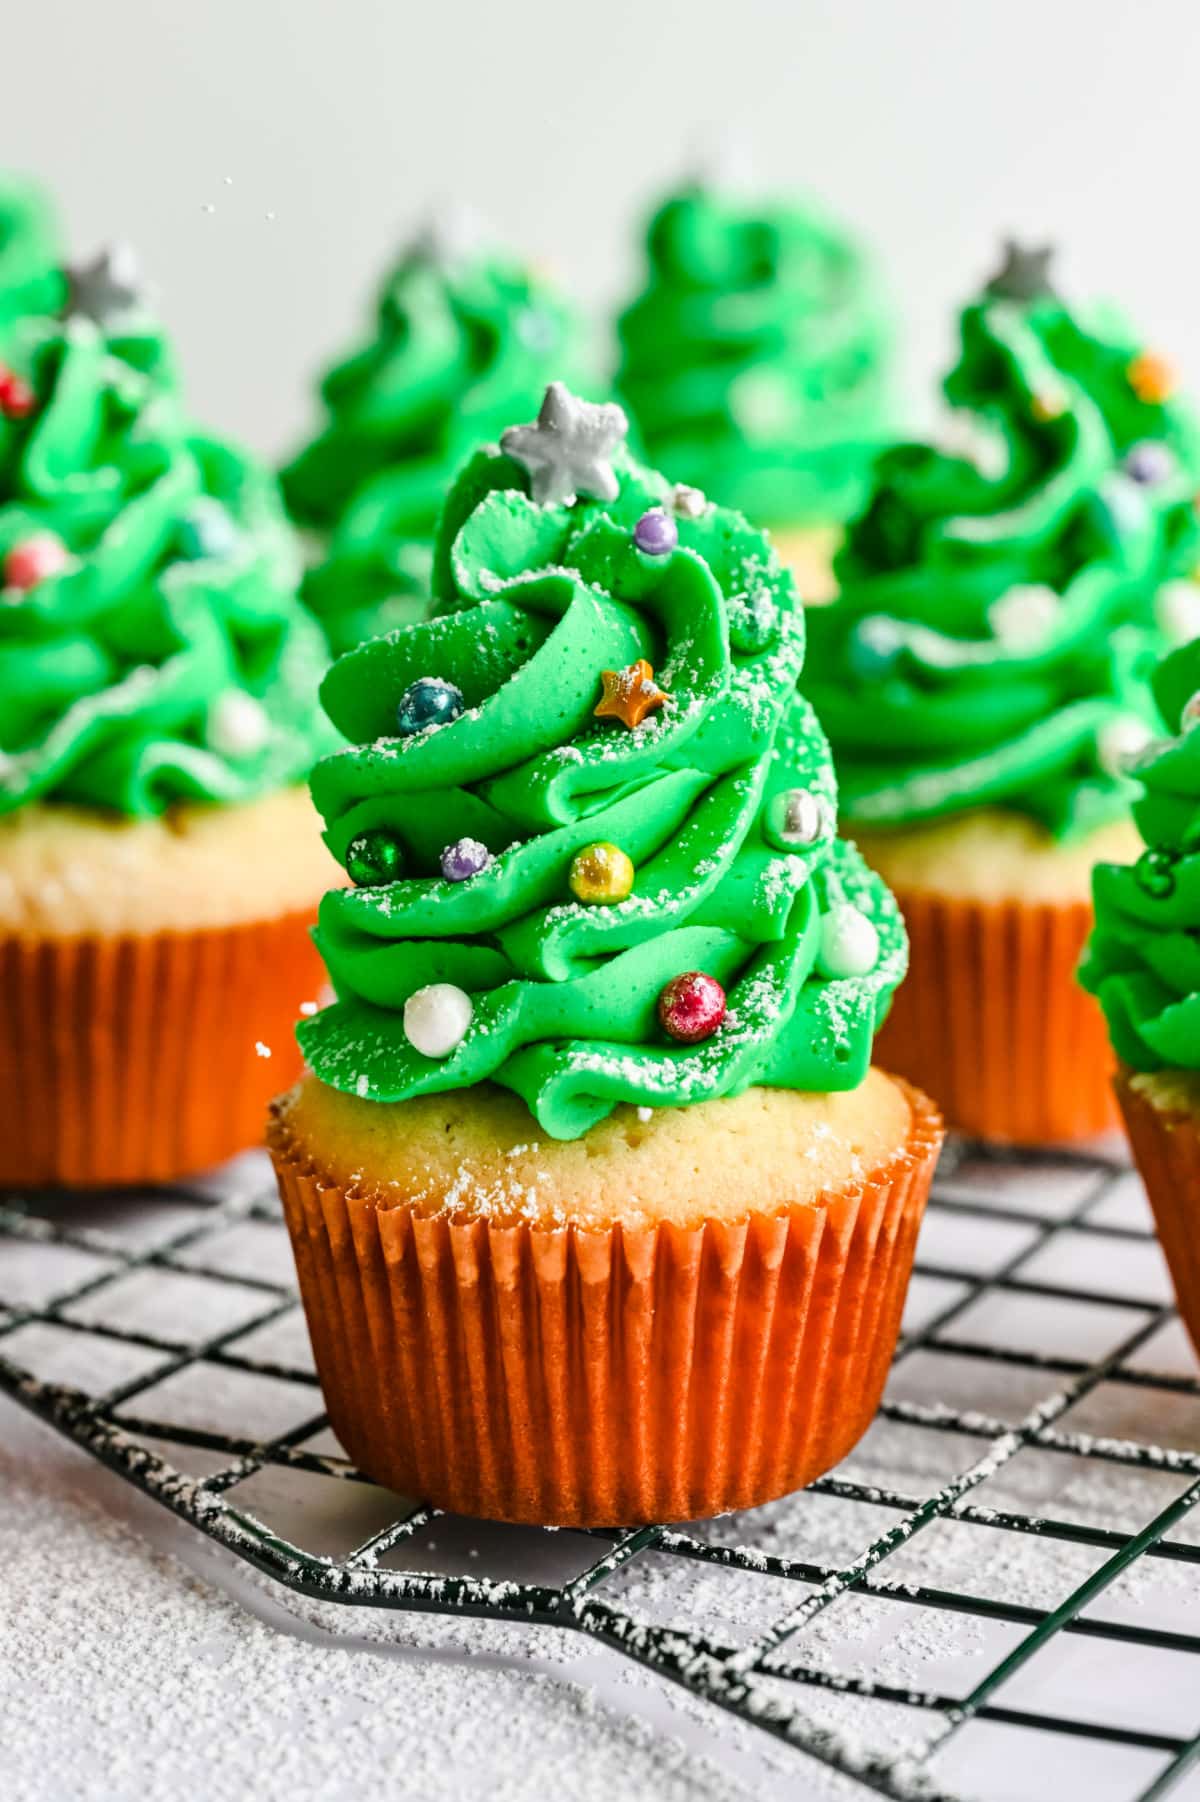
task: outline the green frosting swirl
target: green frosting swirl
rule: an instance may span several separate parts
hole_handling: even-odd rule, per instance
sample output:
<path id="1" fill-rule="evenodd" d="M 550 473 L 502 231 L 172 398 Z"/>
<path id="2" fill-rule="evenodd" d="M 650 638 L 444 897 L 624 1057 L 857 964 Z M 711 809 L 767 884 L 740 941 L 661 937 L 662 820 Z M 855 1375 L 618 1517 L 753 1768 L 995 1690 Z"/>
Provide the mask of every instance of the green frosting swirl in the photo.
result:
<path id="1" fill-rule="evenodd" d="M 18 547 L 49 533 L 68 554 L 62 566 L 30 587 L 8 584 L 0 594 L 0 814 L 45 796 L 148 816 L 180 800 L 245 801 L 305 778 L 316 755 L 336 742 L 317 702 L 317 686 L 329 656 L 319 628 L 296 602 L 296 550 L 271 476 L 231 446 L 194 430 L 182 413 L 161 334 L 136 320 L 119 339 L 78 317 L 65 323 L 26 322 L 10 354 L 13 367 L 33 388 L 37 402 L 27 418 L 0 417 L 0 564 Z"/>
<path id="2" fill-rule="evenodd" d="M 703 187 L 691 187 L 666 201 L 652 217 L 647 234 L 649 284 L 617 324 L 623 352 L 618 382 L 653 459 L 710 495 L 764 523 L 777 526 L 844 519 L 861 503 L 868 467 L 886 432 L 889 327 L 871 268 L 861 249 L 815 211 L 782 204 L 748 213 Z"/>
<path id="3" fill-rule="evenodd" d="M 493 446 L 469 461 L 448 496 L 435 554 L 435 615 L 349 652 L 329 672 L 321 692 L 332 719 L 353 745 L 318 764 L 311 783 L 333 853 L 344 863 L 357 834 L 384 827 L 401 841 L 407 875 L 387 885 L 331 892 L 323 900 L 317 939 L 340 999 L 298 1030 L 315 1073 L 332 1086 L 384 1102 L 493 1080 L 519 1093 L 551 1137 L 576 1138 L 620 1103 L 679 1105 L 737 1093 L 754 1083 L 821 1091 L 855 1086 L 869 1065 L 872 1036 L 907 962 L 902 923 L 886 888 L 834 834 L 834 778 L 826 741 L 796 683 L 803 660 L 803 621 L 791 582 L 763 537 L 736 514 L 709 506 L 698 518 L 677 518 L 679 548 L 656 557 L 636 549 L 632 529 L 645 510 L 663 503 L 667 485 L 618 451 L 614 501 L 535 505 L 523 467 Z M 656 1000 L 667 981 L 688 970 L 705 970 L 727 989 L 729 1015 L 713 1037 L 690 1048 L 667 1039 L 656 1021 Z M 422 1055 L 405 1037 L 404 1002 L 431 983 L 450 983 L 470 995 L 474 1016 L 458 1048 L 441 1061 Z M 826 980 L 816 969 L 824 913 L 844 901 L 866 914 L 878 933 L 878 956 L 867 975 Z M 576 901 L 567 881 L 574 854 L 597 840 L 618 844 L 636 865 L 634 893 L 613 905 Z M 621 670 L 640 657 L 649 660 L 669 699 L 635 728 L 595 716 L 602 669 Z M 466 710 L 451 723 L 405 738 L 394 737 L 397 700 L 414 680 L 432 674 L 461 688 Z M 819 837 L 804 849 L 789 847 L 778 826 L 783 794 L 799 786 L 824 800 Z M 456 884 L 438 875 L 443 847 L 467 835 L 494 853 L 483 872 Z"/>
<path id="4" fill-rule="evenodd" d="M 1135 1070 L 1200 1069 L 1200 731 L 1200 702 L 1188 707 L 1200 688 L 1200 639 L 1174 651 L 1156 669 L 1152 686 L 1165 721 L 1181 726 L 1180 736 L 1157 740 L 1138 761 L 1134 772 L 1143 789 L 1132 810 L 1148 849 L 1134 867 L 1099 864 L 1092 875 L 1096 922 L 1079 978 L 1102 1002 L 1116 1054 Z"/>
<path id="5" fill-rule="evenodd" d="M 16 175 L 0 172 L 0 346 L 5 344 L 14 322 L 31 315 L 50 315 L 61 309 L 66 297 L 66 286 L 62 271 L 58 224 L 50 200 L 35 183 Z"/>
<path id="6" fill-rule="evenodd" d="M 1139 399 L 1130 381 L 1138 350 L 1107 316 L 1099 327 L 1083 325 L 1047 292 L 1025 300 L 989 293 L 962 314 L 962 358 L 944 383 L 949 400 L 966 411 L 979 443 L 980 463 L 921 444 L 898 445 L 878 459 L 871 496 L 835 563 L 842 597 L 811 615 L 811 695 L 837 756 L 844 815 L 859 824 L 902 825 L 993 803 L 1031 815 L 1060 837 L 1088 831 L 1128 805 L 1118 754 L 1149 734 L 1155 718 L 1147 677 L 1163 644 L 1153 605 L 1158 585 L 1196 560 L 1197 429 L 1183 406 Z"/>
<path id="7" fill-rule="evenodd" d="M 536 407 L 548 380 L 570 373 L 576 358 L 576 324 L 556 290 L 532 273 L 500 258 L 484 255 L 448 256 L 421 245 L 404 256 L 386 279 L 377 303 L 374 337 L 328 370 L 319 386 L 328 422 L 282 471 L 285 496 L 297 520 L 331 532 L 327 556 L 305 579 L 304 597 L 323 623 L 336 652 L 419 615 L 428 596 L 434 532 L 442 501 L 457 469 L 478 443 L 498 437 L 502 427 Z"/>

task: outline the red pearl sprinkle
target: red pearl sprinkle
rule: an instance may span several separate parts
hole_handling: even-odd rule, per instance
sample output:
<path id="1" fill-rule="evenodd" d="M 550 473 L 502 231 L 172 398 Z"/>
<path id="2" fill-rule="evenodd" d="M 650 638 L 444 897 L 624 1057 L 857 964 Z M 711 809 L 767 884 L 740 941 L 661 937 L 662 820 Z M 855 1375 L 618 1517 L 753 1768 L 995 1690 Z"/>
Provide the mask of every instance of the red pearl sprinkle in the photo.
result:
<path id="1" fill-rule="evenodd" d="M 3 566 L 4 587 L 23 591 L 32 590 L 48 577 L 58 573 L 70 563 L 70 555 L 62 541 L 54 533 L 42 532 L 14 544 L 5 555 Z"/>
<path id="2" fill-rule="evenodd" d="M 33 411 L 36 400 L 35 392 L 29 383 L 5 365 L 0 365 L 0 411 L 6 418 L 19 419 L 27 417 Z"/>
<path id="3" fill-rule="evenodd" d="M 677 976 L 664 986 L 659 996 L 657 1007 L 659 1020 L 665 1031 L 674 1039 L 685 1044 L 699 1043 L 713 1035 L 724 1020 L 726 1012 L 726 996 L 721 984 L 704 972 L 692 971 Z"/>

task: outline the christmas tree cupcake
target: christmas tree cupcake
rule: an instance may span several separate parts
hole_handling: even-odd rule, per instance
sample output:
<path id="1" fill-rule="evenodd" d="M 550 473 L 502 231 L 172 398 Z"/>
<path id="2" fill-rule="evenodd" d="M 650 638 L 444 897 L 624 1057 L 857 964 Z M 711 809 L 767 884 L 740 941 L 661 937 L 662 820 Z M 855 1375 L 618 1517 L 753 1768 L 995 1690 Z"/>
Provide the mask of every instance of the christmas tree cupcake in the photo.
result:
<path id="1" fill-rule="evenodd" d="M 319 387 L 327 418 L 321 429 L 282 472 L 285 494 L 295 518 L 327 538 L 326 554 L 306 578 L 305 595 L 338 652 L 421 613 L 428 597 L 434 528 L 442 500 L 457 468 L 477 443 L 496 437 L 509 420 L 536 406 L 547 381 L 575 365 L 575 324 L 558 293 L 530 270 L 480 245 L 469 222 L 452 216 L 435 220 L 401 257 L 378 294 L 373 338 L 327 371 Z"/>
<path id="2" fill-rule="evenodd" d="M 467 464 L 449 494 L 438 535 L 433 617 L 346 654 L 321 691 L 333 722 L 352 744 L 316 766 L 312 790 L 353 887 L 322 902 L 318 941 L 339 999 L 299 1028 L 311 1073 L 275 1107 L 270 1136 L 329 1415 L 352 1458 L 382 1482 L 469 1514 L 566 1524 L 674 1518 L 748 1505 L 801 1485 L 841 1457 L 870 1421 L 886 1374 L 941 1126 L 931 1103 L 870 1067 L 872 1038 L 906 962 L 903 926 L 886 888 L 835 835 L 835 785 L 826 742 L 798 688 L 804 629 L 792 582 L 757 529 L 631 461 L 620 408 L 591 406 L 552 384 L 536 424 L 511 429 Z"/>
<path id="3" fill-rule="evenodd" d="M 1132 838 L 1124 760 L 1150 737 L 1155 716 L 1148 683 L 1157 644 L 1200 630 L 1200 589 L 1182 577 L 1196 559 L 1195 433 L 1191 417 L 1166 394 L 1165 366 L 1112 328 L 1078 320 L 1048 288 L 1045 253 L 1010 249 L 1003 268 L 962 317 L 962 355 L 945 388 L 974 429 L 974 458 L 909 443 L 880 458 L 871 496 L 836 563 L 842 598 L 810 616 L 810 696 L 835 749 L 845 822 L 899 897 L 912 940 L 912 975 L 885 1033 L 880 1056 L 937 1094 L 953 1123 L 982 1135 L 1027 1142 L 1087 1136 L 1113 1122 L 1104 1022 L 1072 975 L 1090 924 L 1089 873 L 1097 858 L 1126 856 Z"/>
<path id="4" fill-rule="evenodd" d="M 316 755 L 336 743 L 316 699 L 328 648 L 296 597 L 297 555 L 272 477 L 230 445 L 196 430 L 182 411 L 161 337 L 113 256 L 71 273 L 65 320 L 25 320 L 7 348 L 23 403 L 0 410 L 0 1186 L 140 1182 L 172 1177 L 220 1159 L 261 1138 L 261 1108 L 291 1059 L 291 1025 L 300 1002 L 316 994 L 320 971 L 307 931 L 333 867 L 316 839 L 304 780 Z"/>
<path id="5" fill-rule="evenodd" d="M 883 441 L 887 422 L 888 321 L 869 260 L 843 230 L 812 207 L 785 202 L 746 203 L 704 179 L 667 198 L 649 221 L 646 237 L 649 270 L 646 288 L 617 321 L 622 353 L 618 383 L 653 458 L 712 497 L 770 528 L 779 555 L 794 568 L 807 600 L 828 593 L 828 561 L 838 537 L 836 526 L 861 504 L 872 458 Z"/>
<path id="6" fill-rule="evenodd" d="M 1153 741 L 1133 769 L 1143 789 L 1132 810 L 1146 847 L 1131 865 L 1100 864 L 1094 872 L 1095 927 L 1081 971 L 1082 983 L 1100 1000 L 1119 1062 L 1116 1093 L 1174 1280 L 1182 1317 L 1200 1350 L 1200 732 L 1200 639 L 1169 654 L 1154 675 L 1154 689 L 1163 717 L 1179 735 Z"/>

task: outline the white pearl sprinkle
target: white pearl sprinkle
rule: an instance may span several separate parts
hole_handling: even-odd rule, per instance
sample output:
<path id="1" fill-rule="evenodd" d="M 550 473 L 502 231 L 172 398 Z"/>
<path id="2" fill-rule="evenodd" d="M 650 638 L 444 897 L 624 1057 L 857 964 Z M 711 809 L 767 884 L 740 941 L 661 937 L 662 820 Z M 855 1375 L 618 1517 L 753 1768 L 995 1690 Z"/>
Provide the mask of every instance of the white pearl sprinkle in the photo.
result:
<path id="1" fill-rule="evenodd" d="M 1161 632 L 1172 646 L 1182 645 L 1200 636 L 1200 584 L 1183 578 L 1164 583 L 1157 591 L 1154 602 L 1155 619 Z"/>
<path id="2" fill-rule="evenodd" d="M 1098 730 L 1096 744 L 1097 759 L 1102 769 L 1115 778 L 1127 775 L 1131 766 L 1151 742 L 1154 735 L 1144 723 L 1131 715 L 1109 721 Z"/>
<path id="3" fill-rule="evenodd" d="M 700 517 L 704 512 L 707 505 L 706 498 L 700 489 L 686 484 L 676 484 L 669 495 L 669 503 L 673 512 L 681 517 L 692 519 Z"/>
<path id="4" fill-rule="evenodd" d="M 473 1016 L 473 1003 L 466 992 L 451 983 L 435 983 L 416 991 L 405 1003 L 403 1016 L 404 1030 L 409 1041 L 420 1054 L 433 1059 L 447 1058 L 458 1048 L 467 1032 Z"/>
<path id="5" fill-rule="evenodd" d="M 868 916 L 850 902 L 836 903 L 822 918 L 817 962 L 821 971 L 828 978 L 841 978 L 867 975 L 876 966 L 879 954 L 878 930 Z"/>
<path id="6" fill-rule="evenodd" d="M 648 1106 L 639 1105 L 636 1110 L 638 1121 L 643 1124 L 648 1124 L 653 1118 L 654 1109 Z"/>
<path id="7" fill-rule="evenodd" d="M 1008 589 L 988 610 L 988 620 L 993 635 L 1004 648 L 1013 652 L 1029 652 L 1041 647 L 1050 633 L 1060 610 L 1060 599 L 1053 589 L 1045 585 L 1018 585 Z"/>
<path id="8" fill-rule="evenodd" d="M 270 737 L 270 722 L 262 705 L 251 695 L 240 689 L 227 689 L 217 696 L 210 705 L 207 724 L 207 740 L 209 747 L 219 755 L 233 758 L 253 755 L 262 750 Z"/>

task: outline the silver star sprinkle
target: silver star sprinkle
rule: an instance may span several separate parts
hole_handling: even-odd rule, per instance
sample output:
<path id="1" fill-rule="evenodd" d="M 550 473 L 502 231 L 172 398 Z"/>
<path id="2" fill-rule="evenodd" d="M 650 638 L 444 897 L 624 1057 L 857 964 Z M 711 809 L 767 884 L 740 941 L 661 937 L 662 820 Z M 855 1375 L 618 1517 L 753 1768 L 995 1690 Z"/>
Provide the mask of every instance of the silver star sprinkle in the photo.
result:
<path id="1" fill-rule="evenodd" d="M 620 488 L 609 459 L 628 433 L 628 419 L 616 403 L 590 404 L 571 393 L 562 381 L 554 381 L 548 386 L 536 423 L 506 428 L 501 437 L 501 448 L 523 466 L 531 477 L 532 498 L 538 505 L 573 504 L 580 494 L 604 501 L 616 500 Z"/>
<path id="2" fill-rule="evenodd" d="M 468 261 L 483 250 L 486 235 L 482 219 L 475 210 L 461 203 L 448 201 L 433 207 L 410 242 L 405 257 L 407 262 L 425 262 L 444 272 L 450 271 Z"/>
<path id="3" fill-rule="evenodd" d="M 90 263 L 74 264 L 67 267 L 68 297 L 67 316 L 85 316 L 102 328 L 115 324 L 128 315 L 145 309 L 152 301 L 153 291 L 145 281 L 136 254 L 127 243 L 102 247 Z"/>

